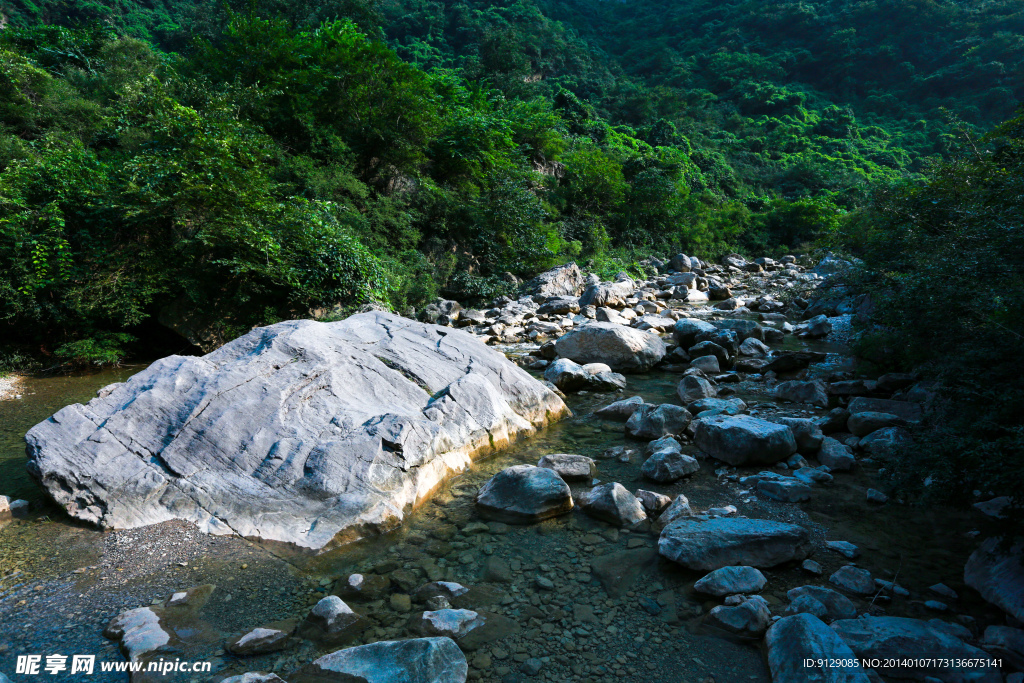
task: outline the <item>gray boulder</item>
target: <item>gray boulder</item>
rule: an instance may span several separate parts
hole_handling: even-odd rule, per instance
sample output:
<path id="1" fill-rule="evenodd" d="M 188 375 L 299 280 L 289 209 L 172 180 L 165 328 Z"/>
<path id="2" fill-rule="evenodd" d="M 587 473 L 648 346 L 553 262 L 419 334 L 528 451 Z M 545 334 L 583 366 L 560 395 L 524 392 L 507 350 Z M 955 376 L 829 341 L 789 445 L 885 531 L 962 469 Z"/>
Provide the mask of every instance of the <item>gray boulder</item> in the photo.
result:
<path id="1" fill-rule="evenodd" d="M 848 431 L 859 437 L 864 437 L 882 428 L 900 426 L 906 426 L 907 421 L 900 417 L 889 413 L 881 413 L 870 411 L 864 411 L 851 414 L 847 424 Z"/>
<path id="2" fill-rule="evenodd" d="M 635 495 L 642 505 L 646 513 L 650 516 L 657 515 L 667 508 L 673 502 L 669 496 L 648 490 L 638 489 L 635 493 Z"/>
<path id="3" fill-rule="evenodd" d="M 757 492 L 766 498 L 781 502 L 797 503 L 809 500 L 811 495 L 811 488 L 806 482 L 799 478 L 793 477 L 780 476 L 758 480 L 756 488 Z"/>
<path id="4" fill-rule="evenodd" d="M 899 427 L 886 427 L 872 432 L 858 442 L 857 447 L 871 455 L 876 457 L 894 453 L 908 444 L 911 440 L 911 435 L 906 429 Z"/>
<path id="5" fill-rule="evenodd" d="M 317 602 L 296 629 L 296 634 L 301 637 L 330 645 L 336 645 L 352 639 L 369 625 L 366 619 L 354 611 L 340 598 L 334 595 L 329 595 Z"/>
<path id="6" fill-rule="evenodd" d="M 797 445 L 798 452 L 804 455 L 810 455 L 816 453 L 821 447 L 824 437 L 822 430 L 819 425 L 809 418 L 781 417 L 776 419 L 777 423 L 786 425 L 792 429 Z"/>
<path id="7" fill-rule="evenodd" d="M 863 397 L 857 397 L 850 400 L 848 410 L 851 415 L 862 412 L 871 412 L 884 413 L 896 415 L 910 422 L 916 422 L 921 420 L 923 412 L 920 404 L 913 402 Z"/>
<path id="8" fill-rule="evenodd" d="M 537 276 L 527 284 L 527 291 L 532 294 L 546 297 L 555 296 L 578 296 L 584 287 L 584 278 L 579 268 L 574 262 L 550 269 Z"/>
<path id="9" fill-rule="evenodd" d="M 658 405 L 644 404 L 638 408 L 626 422 L 626 433 L 638 439 L 649 440 L 658 439 L 668 435 L 675 435 L 683 433 L 693 417 L 684 407 L 671 404 L 662 404 Z"/>
<path id="10" fill-rule="evenodd" d="M 538 463 L 538 467 L 552 469 L 566 482 L 573 481 L 590 482 L 593 477 L 596 462 L 591 458 L 582 455 L 572 454 L 550 454 L 542 457 Z"/>
<path id="11" fill-rule="evenodd" d="M 593 415 L 603 418 L 623 422 L 627 421 L 640 406 L 644 404 L 643 398 L 639 396 L 634 396 L 630 398 L 618 401 L 612 403 L 596 410 Z"/>
<path id="12" fill-rule="evenodd" d="M 289 644 L 289 633 L 280 629 L 270 628 L 255 628 L 243 634 L 228 640 L 225 644 L 225 649 L 230 653 L 241 656 L 247 656 L 270 653 L 282 650 Z"/>
<path id="13" fill-rule="evenodd" d="M 765 642 L 768 653 L 768 661 L 773 683 L 870 683 L 869 677 L 860 666 L 847 666 L 807 667 L 805 661 L 853 662 L 855 654 L 836 633 L 819 619 L 809 614 L 799 614 L 781 618 L 769 628 L 765 636 Z"/>
<path id="14" fill-rule="evenodd" d="M 752 596 L 734 606 L 720 605 L 713 608 L 706 616 L 704 620 L 706 624 L 716 627 L 736 635 L 752 638 L 758 638 L 766 632 L 771 622 L 771 614 L 768 608 L 766 600 L 760 596 Z"/>
<path id="15" fill-rule="evenodd" d="M 408 508 L 418 505 L 446 478 L 469 467 L 473 455 L 503 447 L 566 413 L 566 406 L 553 392 L 468 332 L 423 324 L 382 312 L 369 312 L 337 322 L 291 321 L 256 329 L 203 357 L 172 356 L 158 361 L 125 382 L 108 387 L 86 405 L 70 405 L 28 432 L 29 471 L 71 516 L 109 528 L 130 528 L 176 519 L 188 520 L 209 533 L 232 533 L 313 548 L 396 527 Z"/>
<path id="16" fill-rule="evenodd" d="M 768 581 L 759 570 L 753 567 L 745 566 L 727 566 L 715 570 L 706 575 L 694 584 L 694 590 L 719 597 L 737 594 L 747 594 L 756 593 L 762 590 Z"/>
<path id="17" fill-rule="evenodd" d="M 572 392 L 584 389 L 595 391 L 613 391 L 625 387 L 626 383 L 624 376 L 609 371 L 608 366 L 601 364 L 593 364 L 582 366 L 567 358 L 560 358 L 549 364 L 544 373 L 544 378 L 564 392 Z"/>
<path id="18" fill-rule="evenodd" d="M 845 565 L 830 576 L 829 581 L 835 585 L 854 594 L 863 595 L 870 595 L 876 592 L 876 587 L 871 575 L 867 570 L 851 565 Z"/>
<path id="19" fill-rule="evenodd" d="M 1002 683 L 1002 677 L 998 668 L 981 666 L 970 668 L 961 668 L 949 660 L 965 659 L 988 661 L 990 657 L 984 652 L 943 631 L 936 629 L 925 621 L 898 617 L 871 617 L 835 621 L 831 626 L 857 656 L 863 658 L 898 659 L 901 665 L 885 669 L 886 675 L 891 678 L 924 680 L 927 676 L 948 683 Z"/>
<path id="20" fill-rule="evenodd" d="M 1020 622 L 1024 622 L 1024 540 L 1018 540 L 1011 544 L 1002 544 L 998 538 L 988 538 L 969 557 L 964 570 L 964 582 L 979 593 L 987 601 L 998 607 Z"/>
<path id="21" fill-rule="evenodd" d="M 578 297 L 570 296 L 558 296 L 548 300 L 539 307 L 537 311 L 538 315 L 561 315 L 579 313 L 580 309 Z"/>
<path id="22" fill-rule="evenodd" d="M 594 487 L 586 494 L 581 502 L 581 508 L 587 515 L 620 527 L 632 527 L 648 518 L 639 500 L 619 483 L 611 482 Z"/>
<path id="23" fill-rule="evenodd" d="M 563 358 L 568 358 L 579 363 L 606 363 L 613 371 L 632 372 L 646 372 L 665 356 L 665 344 L 657 335 L 612 323 L 590 322 L 568 333 L 557 340 L 555 346 L 558 355 Z"/>
<path id="24" fill-rule="evenodd" d="M 846 471 L 852 469 L 855 464 L 855 458 L 852 452 L 846 445 L 831 437 L 825 437 L 819 450 L 817 455 L 819 462 L 834 471 Z"/>
<path id="25" fill-rule="evenodd" d="M 648 479 L 659 483 L 666 484 L 674 482 L 684 477 L 697 472 L 700 468 L 698 461 L 692 457 L 675 450 L 669 449 L 655 452 L 644 463 L 641 468 L 642 475 Z"/>
<path id="26" fill-rule="evenodd" d="M 345 682 L 386 683 L 465 683 L 468 675 L 468 663 L 460 648 L 450 637 L 429 637 L 395 641 L 380 641 L 365 645 L 340 650 L 321 657 L 313 662 L 308 673 L 316 680 Z"/>
<path id="27" fill-rule="evenodd" d="M 680 518 L 667 525 L 661 533 L 659 540 L 659 554 L 690 569 L 709 571 L 731 565 L 747 565 L 760 568 L 769 568 L 786 562 L 805 559 L 812 549 L 809 532 L 801 526 L 771 520 L 719 517 L 711 519 Z"/>
<path id="28" fill-rule="evenodd" d="M 687 375 L 682 378 L 677 387 L 677 394 L 682 402 L 687 404 L 702 399 L 709 398 L 713 398 L 717 396 L 717 389 L 709 382 L 705 379 L 696 375 Z"/>
<path id="29" fill-rule="evenodd" d="M 815 338 L 827 336 L 832 330 L 832 324 L 828 317 L 823 314 L 814 317 L 807 321 L 805 330 L 806 336 Z"/>
<path id="30" fill-rule="evenodd" d="M 675 323 L 673 330 L 673 334 L 678 344 L 683 348 L 688 348 L 692 346 L 696 343 L 696 337 L 701 334 L 714 332 L 717 328 L 713 324 L 699 319 L 691 318 L 682 318 Z"/>
<path id="31" fill-rule="evenodd" d="M 827 621 L 833 621 L 839 619 L 851 619 L 856 617 L 857 611 L 853 602 L 848 598 L 837 591 L 825 587 L 808 585 L 791 589 L 786 593 L 791 602 L 789 613 L 798 613 L 806 611 L 807 600 L 811 600 L 821 606 L 821 613 L 815 613 L 818 617 Z"/>
<path id="32" fill-rule="evenodd" d="M 476 496 L 476 506 L 482 516 L 500 522 L 524 524 L 543 520 L 569 512 L 574 506 L 569 486 L 554 470 L 530 465 L 515 465 L 502 470 L 485 483 Z"/>
<path id="33" fill-rule="evenodd" d="M 827 389 L 823 382 L 818 380 L 810 381 L 794 381 L 780 382 L 775 388 L 773 394 L 777 398 L 795 403 L 804 403 L 824 408 L 828 406 L 829 398 Z"/>
<path id="34" fill-rule="evenodd" d="M 772 464 L 786 459 L 798 450 L 792 430 L 787 426 L 744 415 L 731 416 L 719 415 L 698 421 L 694 437 L 697 447 L 715 458 L 732 465 Z"/>
<path id="35" fill-rule="evenodd" d="M 580 297 L 579 301 L 581 308 L 586 306 L 605 307 L 622 306 L 626 299 L 634 294 L 636 287 L 632 280 L 626 279 L 612 283 L 602 283 L 589 285 Z"/>
<path id="36" fill-rule="evenodd" d="M 707 411 L 716 411 L 721 414 L 734 415 L 740 414 L 747 409 L 747 405 L 742 399 L 736 398 L 729 399 L 711 398 L 705 398 L 693 402 L 687 405 L 687 410 L 694 415 Z"/>

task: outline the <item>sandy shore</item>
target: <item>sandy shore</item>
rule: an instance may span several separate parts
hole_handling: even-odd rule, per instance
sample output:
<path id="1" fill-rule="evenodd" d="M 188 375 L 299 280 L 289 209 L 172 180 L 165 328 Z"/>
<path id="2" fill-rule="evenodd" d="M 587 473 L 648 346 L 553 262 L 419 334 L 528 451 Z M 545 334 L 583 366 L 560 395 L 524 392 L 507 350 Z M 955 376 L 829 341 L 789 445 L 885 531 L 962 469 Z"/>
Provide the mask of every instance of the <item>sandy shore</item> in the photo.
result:
<path id="1" fill-rule="evenodd" d="M 21 393 L 21 389 L 22 377 L 15 375 L 9 375 L 5 376 L 0 376 L 0 400 L 5 400 L 12 399 L 17 395 Z"/>

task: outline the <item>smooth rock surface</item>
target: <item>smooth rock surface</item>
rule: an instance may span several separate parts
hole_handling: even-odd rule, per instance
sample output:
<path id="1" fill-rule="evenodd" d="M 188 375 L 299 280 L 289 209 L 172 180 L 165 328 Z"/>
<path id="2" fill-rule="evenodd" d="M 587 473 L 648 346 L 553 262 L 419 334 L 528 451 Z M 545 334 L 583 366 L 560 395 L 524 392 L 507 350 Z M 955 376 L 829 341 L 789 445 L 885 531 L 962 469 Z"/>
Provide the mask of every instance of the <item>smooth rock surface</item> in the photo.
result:
<path id="1" fill-rule="evenodd" d="M 747 565 L 760 568 L 769 568 L 789 561 L 805 559 L 812 548 L 808 531 L 797 525 L 770 520 L 720 517 L 706 520 L 684 517 L 671 522 L 661 532 L 658 547 L 661 555 L 690 569 L 709 571 L 732 565 Z"/>
<path id="2" fill-rule="evenodd" d="M 589 322 L 560 337 L 555 344 L 557 354 L 581 364 L 598 362 L 608 364 L 615 372 L 646 372 L 663 358 L 666 351 L 664 343 L 657 335 L 611 323 Z"/>
<path id="3" fill-rule="evenodd" d="M 1020 622 L 1024 622 L 1024 541 L 1019 540 L 1012 544 L 1001 544 L 999 538 L 991 538 L 984 541 L 979 548 L 972 553 L 964 568 L 964 583 L 979 592 L 984 599 L 1008 613 Z"/>
<path id="4" fill-rule="evenodd" d="M 468 673 L 468 664 L 464 654 L 452 639 L 445 637 L 432 637 L 395 641 L 381 641 L 337 651 L 324 656 L 314 661 L 311 668 L 327 681 L 332 681 L 332 673 L 360 677 L 368 683 L 465 683 Z M 341 679 L 354 682 L 358 679 Z"/>
<path id="5" fill-rule="evenodd" d="M 622 485 L 615 482 L 609 482 L 592 488 L 581 502 L 581 509 L 590 516 L 620 527 L 629 527 L 646 520 L 647 516 L 639 500 Z"/>
<path id="6" fill-rule="evenodd" d="M 691 421 L 692 417 L 689 411 L 683 407 L 671 404 L 662 404 L 658 405 L 644 404 L 638 408 L 626 422 L 626 433 L 638 439 L 649 440 L 657 439 L 670 435 L 682 434 Z"/>
<path id="7" fill-rule="evenodd" d="M 202 357 L 171 356 L 157 361 L 125 382 L 108 387 L 86 405 L 69 405 L 28 432 L 29 471 L 71 516 L 109 528 L 131 528 L 176 519 L 188 520 L 209 533 L 233 533 L 314 548 L 397 527 L 407 508 L 423 502 L 442 480 L 469 467 L 473 455 L 500 448 L 566 414 L 566 406 L 552 391 L 471 334 L 374 311 L 336 322 L 288 321 L 255 330 Z"/>
<path id="8" fill-rule="evenodd" d="M 476 504 L 481 516 L 500 522 L 522 524 L 535 522 L 569 512 L 574 505 L 569 486 L 554 470 L 530 465 L 515 465 L 503 470 L 487 481 L 477 494 Z"/>
<path id="9" fill-rule="evenodd" d="M 818 667 L 807 667 L 804 660 L 833 660 L 839 662 L 851 662 L 855 657 L 854 653 L 836 633 L 819 619 L 809 614 L 799 614 L 781 618 L 768 629 L 765 638 L 768 654 L 768 661 L 773 683 L 870 683 L 868 676 L 860 666 Z"/>
<path id="10" fill-rule="evenodd" d="M 699 462 L 695 458 L 674 450 L 668 449 L 655 452 L 644 463 L 641 468 L 641 472 L 644 477 L 653 481 L 664 484 L 671 483 L 700 470 Z"/>
<path id="11" fill-rule="evenodd" d="M 719 597 L 728 595 L 756 593 L 763 589 L 767 582 L 765 577 L 757 568 L 746 566 L 726 566 L 713 571 L 694 583 L 694 590 Z"/>
<path id="12" fill-rule="evenodd" d="M 792 430 L 789 427 L 746 415 L 728 416 L 719 415 L 698 421 L 693 439 L 698 448 L 715 458 L 732 465 L 772 464 L 786 459 L 798 449 Z"/>

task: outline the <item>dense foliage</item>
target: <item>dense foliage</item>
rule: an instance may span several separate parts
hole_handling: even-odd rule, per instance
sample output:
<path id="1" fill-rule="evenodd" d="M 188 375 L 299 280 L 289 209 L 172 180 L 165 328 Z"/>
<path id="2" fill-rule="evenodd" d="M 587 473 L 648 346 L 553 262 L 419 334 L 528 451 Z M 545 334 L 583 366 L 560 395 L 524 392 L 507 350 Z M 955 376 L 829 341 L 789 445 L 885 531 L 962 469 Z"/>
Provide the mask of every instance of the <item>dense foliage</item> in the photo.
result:
<path id="1" fill-rule="evenodd" d="M 867 199 L 870 187 L 917 176 L 928 160 L 948 153 L 952 128 L 943 106 L 969 126 L 985 128 L 1005 114 L 1021 88 L 1021 0 L 898 3 L 822 0 L 796 5 L 725 2 L 547 3 L 542 0 L 381 1 L 357 0 L 152 0 L 0 0 L 0 214 L 0 329 L 9 344 L 57 359 L 114 360 L 147 323 L 157 319 L 210 347 L 254 325 L 296 315 L 336 316 L 372 300 L 403 310 L 442 295 L 481 299 L 512 291 L 507 272 L 523 278 L 569 257 L 627 268 L 634 256 L 679 249 L 711 257 L 726 249 L 780 252 L 833 232 Z M 895 18 L 882 31 L 879 14 Z"/>
<path id="2" fill-rule="evenodd" d="M 874 204 L 846 226 L 847 246 L 866 261 L 859 285 L 870 291 L 875 304 L 872 326 L 861 341 L 861 352 L 890 368 L 917 370 L 936 383 L 932 428 L 913 449 L 902 451 L 890 465 L 890 472 L 905 488 L 926 490 L 940 496 L 972 500 L 971 494 L 1020 496 L 1024 467 L 1024 391 L 1019 379 L 1024 369 L 1024 192 L 1024 109 L 983 140 L 964 139 L 964 149 L 954 158 L 929 170 L 926 184 L 909 184 L 881 191 Z"/>

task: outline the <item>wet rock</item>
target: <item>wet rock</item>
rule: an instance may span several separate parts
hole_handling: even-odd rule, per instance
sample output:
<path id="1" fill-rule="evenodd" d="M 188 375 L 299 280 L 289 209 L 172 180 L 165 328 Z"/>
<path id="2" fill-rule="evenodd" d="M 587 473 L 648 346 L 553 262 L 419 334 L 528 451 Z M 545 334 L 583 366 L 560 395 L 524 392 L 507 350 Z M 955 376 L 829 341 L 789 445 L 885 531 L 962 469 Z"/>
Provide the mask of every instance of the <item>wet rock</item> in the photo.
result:
<path id="1" fill-rule="evenodd" d="M 620 527 L 631 527 L 647 519 L 647 515 L 639 501 L 624 487 L 620 483 L 610 482 L 592 488 L 581 502 L 581 509 L 590 516 Z"/>
<path id="2" fill-rule="evenodd" d="M 744 415 L 736 416 L 716 416 L 698 421 L 695 432 L 694 441 L 698 448 L 712 456 L 731 465 L 772 464 L 786 459 L 796 451 L 797 447 L 792 430 L 787 426 Z"/>
<path id="3" fill-rule="evenodd" d="M 570 359 L 560 358 L 548 364 L 544 374 L 545 379 L 553 384 L 564 392 L 572 392 L 584 389 L 594 391 L 612 391 L 626 387 L 626 381 L 624 377 L 610 371 L 607 365 L 601 364 L 589 364 L 582 367 Z"/>
<path id="4" fill-rule="evenodd" d="M 486 558 L 484 562 L 481 577 L 482 581 L 490 583 L 507 583 L 511 582 L 513 577 L 511 568 L 508 562 L 500 557 L 492 555 Z"/>
<path id="5" fill-rule="evenodd" d="M 875 586 L 870 573 L 866 570 L 852 565 L 845 565 L 830 576 L 829 581 L 833 584 L 852 593 L 860 595 L 872 595 L 875 591 Z"/>
<path id="6" fill-rule="evenodd" d="M 645 450 L 646 455 L 651 455 L 656 452 L 666 450 L 678 452 L 682 452 L 682 446 L 677 439 L 671 436 L 666 436 L 649 442 Z"/>
<path id="7" fill-rule="evenodd" d="M 614 402 L 595 411 L 593 415 L 603 418 L 623 422 L 627 421 L 640 406 L 644 404 L 643 398 L 639 396 L 635 396 L 630 398 Z"/>
<path id="8" fill-rule="evenodd" d="M 419 619 L 419 631 L 428 636 L 444 636 L 458 640 L 474 629 L 484 624 L 485 620 L 478 612 L 466 609 L 443 609 L 423 612 Z"/>
<path id="9" fill-rule="evenodd" d="M 313 607 L 297 628 L 296 633 L 300 637 L 330 645 L 339 644 L 352 639 L 361 632 L 369 625 L 366 619 L 356 613 L 338 597 L 332 595 L 323 598 Z"/>
<path id="10" fill-rule="evenodd" d="M 825 437 L 817 455 L 819 462 L 834 471 L 846 471 L 852 469 L 855 463 L 855 459 L 851 450 L 846 446 L 835 439 L 829 437 Z"/>
<path id="11" fill-rule="evenodd" d="M 809 612 L 822 619 L 832 621 L 839 619 L 851 619 L 857 616 L 857 611 L 853 602 L 842 594 L 834 590 L 820 586 L 807 585 L 791 589 L 786 593 L 791 603 L 786 613 L 798 613 Z M 820 606 L 820 611 L 811 606 L 815 603 Z"/>
<path id="12" fill-rule="evenodd" d="M 5 522 L 17 517 L 23 517 L 27 516 L 29 509 L 29 502 L 19 499 L 11 499 L 10 497 L 0 495 L 0 522 Z"/>
<path id="13" fill-rule="evenodd" d="M 800 614 L 793 616 L 784 617 L 773 624 L 766 633 L 765 640 L 773 683 L 871 683 L 861 666 L 830 667 L 807 667 L 805 661 L 828 660 L 838 662 L 852 662 L 855 658 L 854 653 L 836 633 L 819 619 L 809 614 Z"/>
<path id="14" fill-rule="evenodd" d="M 818 338 L 827 336 L 832 330 L 832 325 L 827 316 L 822 314 L 814 317 L 807 321 L 807 326 L 805 332 L 807 337 Z"/>
<path id="15" fill-rule="evenodd" d="M 685 408 L 671 404 L 662 404 L 658 405 L 644 404 L 635 411 L 626 423 L 626 432 L 635 438 L 646 440 L 658 439 L 664 436 L 682 434 L 691 421 L 692 416 Z"/>
<path id="16" fill-rule="evenodd" d="M 699 358 L 709 356 L 716 358 L 720 367 L 725 367 L 729 361 L 730 353 L 722 346 L 712 341 L 708 340 L 699 342 L 688 348 L 687 353 L 692 360 L 691 365 Z"/>
<path id="17" fill-rule="evenodd" d="M 745 566 L 728 566 L 717 569 L 706 575 L 694 584 L 694 590 L 719 597 L 736 594 L 747 594 L 756 593 L 762 590 L 768 581 L 759 570 L 753 567 Z"/>
<path id="18" fill-rule="evenodd" d="M 648 458 L 641 467 L 641 472 L 644 477 L 653 481 L 664 484 L 671 483 L 691 474 L 697 473 L 701 467 L 695 458 L 674 450 L 663 450 L 655 453 Z"/>
<path id="19" fill-rule="evenodd" d="M 427 583 L 416 590 L 413 596 L 417 602 L 424 602 L 430 598 L 435 597 L 443 597 L 451 601 L 470 592 L 470 589 L 463 585 L 456 582 L 441 581 Z"/>
<path id="20" fill-rule="evenodd" d="M 805 571 L 814 575 L 821 575 L 823 572 L 821 565 L 817 562 L 813 560 L 808 559 L 803 561 L 800 567 Z"/>
<path id="21" fill-rule="evenodd" d="M 580 309 L 579 300 L 576 296 L 557 296 L 559 297 L 550 298 L 538 308 L 537 313 L 540 315 L 562 315 L 579 313 Z"/>
<path id="22" fill-rule="evenodd" d="M 569 512 L 574 507 L 569 487 L 554 470 L 528 465 L 516 465 L 503 470 L 490 479 L 480 490 L 476 498 L 476 505 L 479 512 L 485 518 L 503 522 L 519 524 L 535 522 Z"/>
<path id="23" fill-rule="evenodd" d="M 763 342 L 755 338 L 751 337 L 742 341 L 738 349 L 738 353 L 742 356 L 762 358 L 769 356 L 772 350 Z"/>
<path id="24" fill-rule="evenodd" d="M 933 628 L 926 621 L 897 617 L 870 617 L 856 619 L 838 620 L 831 625 L 834 630 L 859 658 L 895 658 L 903 665 L 885 669 L 886 675 L 893 678 L 908 678 L 921 680 L 929 676 L 945 683 L 1001 683 L 1002 679 L 998 669 L 991 667 L 961 668 L 955 665 L 949 667 L 950 660 L 963 659 L 988 660 L 986 653 L 948 634 Z"/>
<path id="25" fill-rule="evenodd" d="M 830 473 L 826 472 L 822 469 L 813 468 L 808 466 L 804 466 L 794 471 L 793 476 L 809 485 L 826 484 L 833 482 L 834 478 Z"/>
<path id="26" fill-rule="evenodd" d="M 824 408 L 828 406 L 829 401 L 827 388 L 820 380 L 808 381 L 792 381 L 780 382 L 773 391 L 775 397 L 789 402 L 808 404 Z"/>
<path id="27" fill-rule="evenodd" d="M 721 362 L 713 355 L 696 356 L 691 361 L 690 366 L 710 375 L 721 373 Z"/>
<path id="28" fill-rule="evenodd" d="M 287 542 L 306 548 L 320 548 L 337 538 L 346 541 L 395 526 L 444 479 L 469 467 L 473 454 L 501 447 L 567 413 L 561 399 L 523 370 L 468 332 L 427 325 L 384 312 L 371 312 L 328 323 L 300 319 L 255 329 L 204 357 L 171 356 L 158 361 L 87 405 L 70 405 L 28 432 L 29 471 L 71 516 L 109 528 L 131 528 L 177 519 L 193 522 L 203 531 Z"/>
<path id="29" fill-rule="evenodd" d="M 595 470 L 595 462 L 592 458 L 575 454 L 550 454 L 542 457 L 538 463 L 538 467 L 547 468 L 553 470 L 566 482 L 589 482 L 593 477 Z"/>
<path id="30" fill-rule="evenodd" d="M 757 638 L 764 634 L 770 625 L 771 615 L 765 600 L 759 596 L 752 596 L 735 606 L 716 606 L 705 617 L 705 623 L 734 634 L 746 637 Z"/>
<path id="31" fill-rule="evenodd" d="M 809 533 L 802 527 L 772 520 L 719 517 L 711 519 L 679 518 L 664 528 L 659 539 L 659 551 L 661 555 L 690 569 L 709 571 L 731 565 L 746 565 L 762 568 L 772 567 L 787 562 L 806 558 L 812 547 Z"/>
<path id="32" fill-rule="evenodd" d="M 308 673 L 324 681 L 379 683 L 465 683 L 468 673 L 468 664 L 464 654 L 452 639 L 445 637 L 431 637 L 394 641 L 382 641 L 337 651 L 315 660 Z M 336 675 L 348 676 L 343 678 Z"/>
<path id="33" fill-rule="evenodd" d="M 687 375 L 682 378 L 677 387 L 677 394 L 684 404 L 688 404 L 701 399 L 717 397 L 717 389 L 709 382 L 704 378 L 694 375 Z"/>
<path id="34" fill-rule="evenodd" d="M 742 400 L 738 398 L 727 399 L 715 398 L 705 398 L 693 402 L 688 405 L 686 409 L 694 415 L 707 411 L 716 411 L 720 414 L 733 415 L 737 415 L 743 412 L 747 409 L 746 403 Z"/>
<path id="35" fill-rule="evenodd" d="M 121 652 L 130 661 L 139 661 L 159 653 L 169 653 L 175 650 L 171 642 L 171 633 L 161 626 L 160 613 L 152 607 L 143 607 L 122 612 L 110 622 L 102 634 L 109 639 L 118 641 Z"/>
<path id="36" fill-rule="evenodd" d="M 523 673 L 529 676 L 537 676 L 542 670 L 544 665 L 543 661 L 535 657 L 531 657 L 523 662 L 520 668 Z"/>
<path id="37" fill-rule="evenodd" d="M 231 639 L 225 645 L 225 649 L 232 654 L 244 656 L 264 654 L 284 650 L 289 644 L 289 632 L 272 628 L 257 628 Z"/>
<path id="38" fill-rule="evenodd" d="M 657 515 L 667 508 L 672 502 L 672 498 L 663 494 L 642 489 L 638 489 L 634 494 L 641 503 L 649 517 Z"/>
<path id="39" fill-rule="evenodd" d="M 979 593 L 986 600 L 1009 614 L 1019 622 L 1024 622 L 1024 541 L 1020 540 L 1007 544 L 1001 544 L 998 538 L 991 538 L 984 541 L 979 548 L 972 553 L 964 568 L 964 582 Z"/>
<path id="40" fill-rule="evenodd" d="M 887 427 L 904 426 L 908 424 L 906 420 L 894 414 L 865 411 L 851 414 L 847 423 L 847 430 L 858 437 L 864 437 L 879 429 Z"/>
<path id="41" fill-rule="evenodd" d="M 794 434 L 798 452 L 804 455 L 811 455 L 817 452 L 821 447 L 824 437 L 822 430 L 813 420 L 807 418 L 779 417 L 774 420 L 791 428 Z"/>
<path id="42" fill-rule="evenodd" d="M 580 297 L 580 306 L 611 307 L 624 305 L 626 299 L 635 292 L 635 282 L 627 278 L 611 283 L 600 283 L 588 285 Z"/>
<path id="43" fill-rule="evenodd" d="M 578 363 L 604 362 L 617 372 L 646 372 L 664 357 L 666 351 L 664 342 L 654 334 L 610 323 L 589 322 L 559 338 L 556 342 L 556 351 L 561 358 L 568 358 Z"/>

